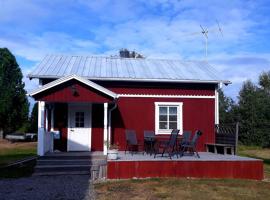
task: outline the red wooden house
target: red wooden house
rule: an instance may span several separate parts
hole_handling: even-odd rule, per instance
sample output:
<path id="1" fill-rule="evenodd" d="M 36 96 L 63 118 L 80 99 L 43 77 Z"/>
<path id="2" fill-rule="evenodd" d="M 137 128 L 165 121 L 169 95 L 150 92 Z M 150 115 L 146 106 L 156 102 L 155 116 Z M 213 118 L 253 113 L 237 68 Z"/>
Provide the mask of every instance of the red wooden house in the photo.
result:
<path id="1" fill-rule="evenodd" d="M 76 56 L 48 55 L 39 63 L 34 71 L 28 75 L 30 79 L 34 78 L 39 79 L 40 87 L 29 94 L 39 103 L 38 120 L 38 155 L 42 156 L 48 152 L 61 151 L 84 151 L 84 155 L 91 151 L 101 151 L 106 156 L 110 144 L 115 143 L 119 145 L 120 150 L 124 150 L 126 144 L 125 129 L 135 129 L 138 140 L 143 140 L 143 130 L 154 130 L 156 135 L 169 135 L 172 129 L 179 129 L 181 135 L 185 129 L 193 132 L 198 129 L 202 130 L 203 134 L 200 138 L 198 145 L 198 151 L 205 151 L 205 143 L 215 143 L 214 126 L 219 123 L 218 90 L 223 84 L 230 84 L 230 82 L 219 78 L 219 74 L 206 62 L 152 59 L 141 59 L 87 56 Z M 106 161 L 107 178 L 158 177 L 197 177 L 220 178 L 245 178 L 262 180 L 263 176 L 263 161 L 231 155 L 227 156 L 205 153 L 200 159 L 191 158 L 173 159 L 155 159 L 150 156 L 131 156 L 122 153 L 121 158 L 115 161 L 111 160 Z M 57 161 L 58 165 L 63 161 Z"/>
<path id="2" fill-rule="evenodd" d="M 39 103 L 38 140 L 38 154 L 43 156 L 46 152 L 55 150 L 64 151 L 102 151 L 106 154 L 109 143 L 117 143 L 122 151 L 126 146 L 124 129 L 136 129 L 138 139 L 143 139 L 143 130 L 154 130 L 156 134 L 169 134 L 172 128 L 180 129 L 180 134 L 185 130 L 195 131 L 197 129 L 201 129 L 204 133 L 199 142 L 199 151 L 205 151 L 204 144 L 215 142 L 214 127 L 218 122 L 218 89 L 223 84 L 228 85 L 229 81 L 220 79 L 219 75 L 207 62 L 153 59 L 140 59 L 107 57 L 48 55 L 39 63 L 34 71 L 27 76 L 31 79 L 39 79 L 40 87 L 29 94 Z"/>

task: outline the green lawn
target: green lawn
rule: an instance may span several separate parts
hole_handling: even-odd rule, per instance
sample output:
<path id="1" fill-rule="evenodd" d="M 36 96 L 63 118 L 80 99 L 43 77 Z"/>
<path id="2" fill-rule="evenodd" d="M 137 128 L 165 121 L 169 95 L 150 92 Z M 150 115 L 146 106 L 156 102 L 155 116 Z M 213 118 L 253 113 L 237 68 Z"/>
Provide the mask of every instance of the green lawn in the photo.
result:
<path id="1" fill-rule="evenodd" d="M 11 143 L 10 143 L 6 141 L 0 141 L 0 166 L 4 166 L 18 160 L 33 156 L 37 155 L 36 154 L 36 143 L 30 142 Z"/>
<path id="2" fill-rule="evenodd" d="M 269 148 L 265 148 L 265 149 L 260 147 L 254 146 L 245 146 L 241 145 L 243 146 L 239 146 L 238 151 L 238 155 L 250 157 L 261 159 L 264 161 L 264 173 L 265 179 L 270 180 L 270 150 Z"/>
<path id="3" fill-rule="evenodd" d="M 259 147 L 254 147 L 240 146 L 238 152 L 239 155 L 263 159 L 264 160 L 265 180 L 263 181 L 246 180 L 224 179 L 176 179 L 172 178 L 160 179 L 151 179 L 131 180 L 111 181 L 95 184 L 95 190 L 97 195 L 97 199 L 103 200 L 108 199 L 108 200 L 123 199 L 138 199 L 136 200 L 145 199 L 153 200 L 160 199 L 190 199 L 207 200 L 211 199 L 224 200 L 252 199 L 261 200 L 269 199 L 270 195 L 270 149 L 263 149 Z"/>
<path id="4" fill-rule="evenodd" d="M 34 142 L 21 142 L 11 143 L 5 140 L 0 140 L 0 168 L 19 160 L 26 158 L 31 157 L 36 155 L 36 143 Z M 2 168 L 0 171 L 0 178 L 14 178 L 31 175 L 33 171 L 33 168 L 35 164 L 35 160 L 23 166 L 11 168 L 5 169 L 7 168 Z"/>

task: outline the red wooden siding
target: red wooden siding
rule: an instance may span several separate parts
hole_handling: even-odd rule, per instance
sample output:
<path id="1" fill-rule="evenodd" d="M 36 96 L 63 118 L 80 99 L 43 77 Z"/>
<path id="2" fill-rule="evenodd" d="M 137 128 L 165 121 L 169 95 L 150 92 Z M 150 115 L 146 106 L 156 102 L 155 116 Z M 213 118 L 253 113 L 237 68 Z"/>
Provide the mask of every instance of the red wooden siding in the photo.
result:
<path id="1" fill-rule="evenodd" d="M 116 111 L 113 111 L 112 118 L 112 124 L 113 142 L 119 144 L 120 150 L 124 150 L 126 142 L 125 139 L 125 129 L 132 129 L 136 130 L 138 140 L 143 141 L 143 130 L 155 130 L 155 106 L 154 102 L 183 102 L 183 130 L 190 130 L 194 132 L 198 129 L 202 130 L 203 134 L 199 140 L 198 147 L 199 152 L 205 150 L 204 144 L 209 141 L 210 143 L 215 141 L 214 134 L 214 99 L 183 99 L 177 98 L 173 99 L 161 98 L 120 98 L 118 102 L 118 107 Z"/>
<path id="2" fill-rule="evenodd" d="M 113 100 L 112 98 L 80 82 L 75 80 L 72 80 L 52 88 L 48 90 L 34 96 L 35 100 L 51 102 L 91 102 L 96 103 L 94 102 L 100 103 L 109 102 Z M 77 89 L 75 90 L 78 92 L 74 95 L 72 91 L 72 87 Z"/>
<path id="3" fill-rule="evenodd" d="M 147 94 L 170 95 L 214 95 L 215 93 L 215 88 L 216 84 L 198 83 L 170 83 L 148 82 L 138 82 L 116 81 L 99 81 L 91 80 L 94 82 L 116 93 L 123 94 Z M 56 80 L 54 79 L 42 79 L 44 85 L 50 82 Z"/>
<path id="4" fill-rule="evenodd" d="M 67 137 L 68 119 L 68 108 L 67 104 L 60 103 L 56 103 L 58 104 L 55 104 L 54 115 L 54 128 L 55 130 L 59 130 L 61 135 L 60 138 L 61 139 L 55 139 L 54 142 L 54 149 L 56 150 L 63 151 L 67 151 Z"/>
<path id="5" fill-rule="evenodd" d="M 195 83 L 191 84 L 185 83 L 151 83 L 121 82 L 106 81 L 100 82 L 102 81 L 95 81 L 99 84 L 107 88 L 116 93 L 121 94 L 146 94 L 167 95 L 215 95 L 214 90 L 215 92 L 215 84 L 201 84 Z"/>
<path id="6" fill-rule="evenodd" d="M 208 178 L 227 178 L 248 179 L 263 180 L 263 162 L 259 160 L 257 161 L 108 161 L 107 176 L 108 179 L 124 179 L 136 177 L 136 178 L 159 177 L 185 177 Z"/>
<path id="7" fill-rule="evenodd" d="M 104 141 L 103 137 L 104 119 L 104 108 L 103 104 L 93 104 L 92 107 L 92 134 L 91 151 L 103 151 L 103 147 Z"/>

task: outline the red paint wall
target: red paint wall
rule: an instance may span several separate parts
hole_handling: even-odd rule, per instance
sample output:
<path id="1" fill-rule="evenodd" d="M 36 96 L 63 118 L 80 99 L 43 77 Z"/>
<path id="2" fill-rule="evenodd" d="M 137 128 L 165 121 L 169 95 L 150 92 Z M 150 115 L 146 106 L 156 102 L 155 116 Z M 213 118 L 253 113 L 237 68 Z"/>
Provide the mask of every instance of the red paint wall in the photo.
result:
<path id="1" fill-rule="evenodd" d="M 61 135 L 60 138 L 61 139 L 55 139 L 54 142 L 54 149 L 56 150 L 63 151 L 67 151 L 67 136 L 68 118 L 68 108 L 67 104 L 61 103 L 57 103 L 56 105 L 55 103 L 54 116 L 54 128 L 55 130 L 59 130 Z"/>
<path id="2" fill-rule="evenodd" d="M 96 103 L 94 102 L 100 103 L 109 102 L 113 100 L 112 98 L 84 84 L 79 82 L 76 80 L 72 80 L 62 84 L 43 92 L 40 94 L 34 96 L 35 100 L 50 102 L 91 102 Z M 74 96 L 71 88 L 73 87 L 75 87 L 77 92 Z"/>
<path id="3" fill-rule="evenodd" d="M 93 104 L 92 107 L 92 138 L 91 147 L 91 151 L 103 151 L 103 136 L 104 118 L 104 105 L 102 104 Z"/>
<path id="4" fill-rule="evenodd" d="M 160 177 L 185 177 L 208 178 L 227 178 L 248 179 L 263 180 L 263 163 L 260 159 L 256 161 L 108 161 L 107 176 L 108 179 L 124 179 L 136 177 L 137 178 Z"/>
<path id="5" fill-rule="evenodd" d="M 199 138 L 198 149 L 200 152 L 205 150 L 204 144 L 207 142 L 215 142 L 214 133 L 214 99 L 183 99 L 177 98 L 173 99 L 161 98 L 120 98 L 118 102 L 118 109 L 115 111 L 113 111 L 112 118 L 112 124 L 113 142 L 119 144 L 121 150 L 124 150 L 126 142 L 125 139 L 125 129 L 133 129 L 136 131 L 138 140 L 143 141 L 143 130 L 155 130 L 155 102 L 183 102 L 183 130 L 190 130 L 194 132 L 198 129 L 203 130 L 203 135 Z"/>
<path id="6" fill-rule="evenodd" d="M 112 142 L 120 145 L 120 150 L 124 150 L 126 143 L 124 129 L 135 129 L 139 140 L 143 141 L 143 130 L 155 130 L 155 106 L 154 102 L 183 102 L 183 130 L 189 130 L 194 131 L 198 129 L 202 130 L 203 134 L 199 140 L 198 149 L 200 152 L 205 150 L 204 144 L 207 142 L 211 143 L 215 141 L 214 130 L 214 109 L 214 99 L 168 98 L 130 98 L 122 97 L 118 99 L 118 108 L 112 112 Z M 94 81 L 97 83 L 117 93 L 137 94 L 186 95 L 214 95 L 215 85 L 213 84 L 196 84 L 174 83 L 143 83 L 114 81 Z M 74 80 L 54 88 L 39 95 L 35 96 L 36 99 L 51 102 L 84 102 L 101 103 L 113 101 L 111 98 L 89 87 Z M 92 123 L 93 127 L 92 132 L 92 150 L 103 150 L 103 106 L 93 106 Z M 79 96 L 73 96 L 71 89 L 72 84 L 76 86 Z"/>
<path id="7" fill-rule="evenodd" d="M 109 81 L 96 81 L 98 85 L 99 84 L 111 90 L 116 93 L 121 94 L 146 94 L 167 95 L 214 95 L 215 88 L 215 84 L 201 84 L 195 83 L 191 84 L 185 83 L 167 83 L 157 82 L 153 83 L 151 82 L 145 83 L 135 82 L 131 82 Z"/>

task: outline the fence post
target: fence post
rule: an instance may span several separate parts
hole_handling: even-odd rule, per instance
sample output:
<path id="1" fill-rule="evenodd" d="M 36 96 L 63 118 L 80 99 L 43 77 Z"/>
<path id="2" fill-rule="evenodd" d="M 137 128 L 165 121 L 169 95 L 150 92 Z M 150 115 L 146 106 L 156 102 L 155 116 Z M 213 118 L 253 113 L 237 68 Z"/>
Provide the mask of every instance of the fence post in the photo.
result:
<path id="1" fill-rule="evenodd" d="M 235 155 L 237 155 L 238 144 L 238 140 L 239 128 L 239 122 L 236 123 L 235 137 Z"/>

